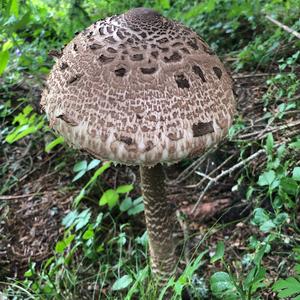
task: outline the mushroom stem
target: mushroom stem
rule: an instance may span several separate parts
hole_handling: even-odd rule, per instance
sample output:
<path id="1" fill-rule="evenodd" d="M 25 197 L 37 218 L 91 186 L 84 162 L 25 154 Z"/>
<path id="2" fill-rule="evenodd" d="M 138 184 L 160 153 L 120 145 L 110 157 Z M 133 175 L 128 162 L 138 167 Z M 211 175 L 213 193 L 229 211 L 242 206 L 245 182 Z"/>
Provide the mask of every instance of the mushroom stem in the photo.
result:
<path id="1" fill-rule="evenodd" d="M 146 224 L 148 233 L 150 254 L 152 269 L 152 271 L 157 280 L 164 282 L 174 274 L 176 269 L 177 259 L 175 252 L 176 246 L 173 237 L 173 232 L 175 225 L 175 212 L 166 198 L 165 181 L 165 175 L 161 164 L 158 164 L 153 167 L 140 166 L 141 181 L 142 185 Z"/>

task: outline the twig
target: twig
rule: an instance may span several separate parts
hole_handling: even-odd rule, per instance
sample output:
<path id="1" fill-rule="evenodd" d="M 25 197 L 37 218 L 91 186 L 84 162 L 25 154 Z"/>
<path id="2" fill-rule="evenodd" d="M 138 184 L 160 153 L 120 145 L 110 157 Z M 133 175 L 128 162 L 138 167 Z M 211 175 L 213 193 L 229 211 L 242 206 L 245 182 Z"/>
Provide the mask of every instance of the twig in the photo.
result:
<path id="1" fill-rule="evenodd" d="M 252 74 L 239 74 L 231 76 L 233 77 L 233 79 L 253 78 L 254 77 L 265 77 L 277 75 L 279 73 L 254 73 Z"/>
<path id="2" fill-rule="evenodd" d="M 222 178 L 231 173 L 237 169 L 241 167 L 250 161 L 256 158 L 263 153 L 267 152 L 266 151 L 265 149 L 260 149 L 259 151 L 253 154 L 246 159 L 238 163 L 225 171 L 222 172 L 217 176 L 213 178 L 209 182 L 203 191 L 200 195 L 198 200 L 191 212 L 193 214 L 199 205 L 204 196 L 206 192 L 214 183 L 218 181 Z"/>
<path id="3" fill-rule="evenodd" d="M 199 165 L 201 165 L 206 159 L 209 154 L 212 153 L 212 152 L 214 148 L 211 148 L 200 157 L 196 160 L 181 173 L 180 173 L 176 179 L 171 181 L 166 184 L 171 185 L 176 185 L 182 182 L 187 179 L 190 175 L 194 173 L 194 171 L 198 169 Z"/>
<path id="4" fill-rule="evenodd" d="M 0 196 L 0 200 L 10 200 L 21 199 L 30 197 L 40 195 L 44 193 L 42 193 L 38 192 L 40 193 L 35 193 L 20 195 L 10 195 L 12 196 L 6 195 Z"/>
<path id="5" fill-rule="evenodd" d="M 230 156 L 216 168 L 211 171 L 208 175 L 209 179 L 211 180 L 213 174 L 215 173 L 226 165 L 230 160 L 236 156 L 236 153 L 235 153 Z M 201 174 L 199 172 L 195 172 L 199 175 L 203 177 L 197 184 L 186 186 L 186 188 L 197 188 L 202 185 L 206 178 Z"/>
<path id="6" fill-rule="evenodd" d="M 299 39 L 300 39 L 300 33 L 299 33 L 291 28 L 272 18 L 271 16 L 267 15 L 266 14 L 266 18 L 270 21 L 278 26 L 287 32 L 294 35 L 295 36 Z"/>

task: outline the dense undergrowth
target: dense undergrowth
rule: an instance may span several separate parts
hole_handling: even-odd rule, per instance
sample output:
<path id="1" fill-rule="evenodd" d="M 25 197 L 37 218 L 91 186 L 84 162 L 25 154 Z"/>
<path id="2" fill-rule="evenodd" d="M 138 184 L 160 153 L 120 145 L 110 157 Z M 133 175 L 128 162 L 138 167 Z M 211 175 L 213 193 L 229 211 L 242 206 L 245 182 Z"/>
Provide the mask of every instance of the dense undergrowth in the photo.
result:
<path id="1" fill-rule="evenodd" d="M 239 111 L 234 124 L 229 132 L 228 141 L 223 143 L 220 152 L 226 163 L 217 162 L 219 175 L 199 164 L 184 180 L 177 180 L 178 185 L 197 184 L 203 173 L 226 183 L 212 197 L 222 193 L 244 204 L 243 213 L 239 211 L 228 223 L 220 218 L 206 223 L 206 230 L 196 228 L 187 240 L 193 240 L 190 252 L 190 261 L 179 279 L 171 278 L 166 288 L 171 287 L 175 299 L 180 299 L 184 289 L 188 288 L 195 299 L 266 299 L 287 298 L 300 299 L 300 234 L 298 217 L 300 189 L 300 39 L 266 19 L 267 14 L 296 31 L 300 32 L 300 0 L 249 1 L 209 0 L 201 2 L 185 0 L 127 1 L 109 0 L 81 1 L 1 0 L 0 5 L 0 125 L 0 163 L 0 255 L 6 251 L 1 246 L 13 241 L 5 225 L 13 208 L 7 195 L 31 194 L 32 190 L 23 184 L 32 176 L 34 182 L 42 174 L 62 174 L 57 184 L 57 195 L 71 195 L 72 202 L 62 218 L 63 230 L 56 234 L 50 255 L 37 261 L 28 256 L 25 271 L 21 274 L 12 268 L 2 268 L 0 263 L 0 289 L 5 299 L 164 299 L 164 290 L 157 290 L 150 273 L 147 249 L 147 238 L 142 218 L 143 206 L 135 169 L 114 167 L 110 162 L 102 162 L 68 148 L 61 137 L 56 137 L 49 129 L 44 115 L 40 114 L 38 102 L 43 83 L 54 61 L 48 55 L 50 50 L 59 49 L 73 37 L 74 33 L 83 29 L 93 22 L 109 15 L 120 13 L 132 7 L 146 6 L 155 8 L 166 16 L 183 22 L 198 32 L 223 59 L 235 78 Z M 238 253 L 232 247 L 230 238 L 232 230 L 240 233 Z M 193 161 L 185 161 L 177 166 L 176 175 L 180 178 L 183 170 L 194 165 Z M 203 197 L 203 182 L 194 191 L 196 198 Z M 251 97 L 243 94 L 247 84 L 252 86 Z M 43 170 L 43 161 L 49 162 L 47 171 Z M 36 153 L 35 157 L 24 159 L 28 153 Z M 213 182 L 209 181 L 206 186 L 212 187 Z"/>

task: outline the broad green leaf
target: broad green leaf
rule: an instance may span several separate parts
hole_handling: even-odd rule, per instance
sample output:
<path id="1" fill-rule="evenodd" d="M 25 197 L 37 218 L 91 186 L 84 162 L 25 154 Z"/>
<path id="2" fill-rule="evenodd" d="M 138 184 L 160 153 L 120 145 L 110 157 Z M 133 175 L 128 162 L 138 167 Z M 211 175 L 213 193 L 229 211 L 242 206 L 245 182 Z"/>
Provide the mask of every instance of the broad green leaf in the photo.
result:
<path id="1" fill-rule="evenodd" d="M 240 299 L 240 298 L 232 281 L 228 273 L 222 272 L 216 272 L 211 276 L 210 281 L 210 285 L 213 295 L 217 297 L 219 299 L 221 298 L 225 300 L 235 300 Z"/>
<path id="2" fill-rule="evenodd" d="M 117 186 L 116 192 L 119 194 L 124 194 L 129 192 L 133 189 L 133 185 L 129 184 L 130 185 L 122 185 L 118 187 Z"/>
<path id="3" fill-rule="evenodd" d="M 295 268 L 294 268 L 296 273 L 299 275 L 300 275 L 300 264 L 296 264 Z"/>
<path id="4" fill-rule="evenodd" d="M 97 159 L 93 159 L 89 164 L 88 163 L 87 170 L 90 170 L 96 167 L 100 164 L 101 161 Z"/>
<path id="5" fill-rule="evenodd" d="M 126 198 L 121 202 L 120 207 L 120 211 L 124 212 L 131 208 L 133 204 L 132 199 L 129 197 Z"/>
<path id="6" fill-rule="evenodd" d="M 86 209 L 82 211 L 78 216 L 76 221 L 76 225 L 75 230 L 77 231 L 82 228 L 86 225 L 87 225 L 90 219 L 91 215 L 91 213 L 89 209 Z"/>
<path id="7" fill-rule="evenodd" d="M 112 290 L 115 291 L 121 290 L 126 288 L 131 284 L 133 280 L 131 276 L 127 275 L 125 275 L 120 278 L 116 280 L 112 287 Z"/>
<path id="8" fill-rule="evenodd" d="M 297 141 L 290 143 L 289 146 L 290 148 L 299 150 L 300 148 L 300 140 L 298 137 Z"/>
<path id="9" fill-rule="evenodd" d="M 106 204 L 111 208 L 116 205 L 117 202 L 119 198 L 119 194 L 114 190 L 112 189 L 108 189 L 110 190 L 105 191 L 101 197 L 99 201 L 99 205 L 102 206 Z"/>
<path id="10" fill-rule="evenodd" d="M 217 244 L 216 252 L 215 253 L 211 258 L 211 263 L 213 263 L 223 258 L 224 254 L 224 243 L 223 241 L 219 241 Z"/>
<path id="11" fill-rule="evenodd" d="M 300 181 L 300 167 L 295 167 L 293 170 L 292 177 L 295 181 Z"/>
<path id="12" fill-rule="evenodd" d="M 2 47 L 2 51 L 7 51 L 13 47 L 13 42 L 10 40 L 7 41 L 7 43 L 6 41 Z"/>
<path id="13" fill-rule="evenodd" d="M 280 180 L 280 186 L 284 192 L 285 191 L 287 194 L 296 196 L 298 190 L 298 186 L 297 182 L 293 179 L 288 177 L 285 177 Z"/>
<path id="14" fill-rule="evenodd" d="M 274 220 L 273 220 L 276 225 L 281 225 L 288 219 L 289 215 L 286 213 L 279 213 Z"/>
<path id="15" fill-rule="evenodd" d="M 73 240 L 74 240 L 75 236 L 76 235 L 72 234 L 70 235 L 65 239 L 64 240 L 65 245 L 68 246 L 70 245 Z"/>
<path id="16" fill-rule="evenodd" d="M 83 170 L 81 171 L 80 171 L 76 174 L 72 180 L 72 182 L 74 182 L 81 178 L 81 177 L 85 175 L 86 171 L 87 170 Z"/>
<path id="17" fill-rule="evenodd" d="M 260 225 L 260 227 L 259 227 L 261 231 L 266 233 L 271 231 L 274 228 L 276 228 L 276 226 L 272 220 L 269 220 Z"/>
<path id="18" fill-rule="evenodd" d="M 71 211 L 63 218 L 62 223 L 63 225 L 68 228 L 69 227 L 74 224 L 76 219 L 77 219 L 78 215 L 78 212 L 76 211 Z"/>
<path id="19" fill-rule="evenodd" d="M 49 153 L 53 148 L 60 144 L 64 143 L 64 138 L 61 136 L 58 137 L 54 140 L 46 145 L 45 148 L 45 152 Z"/>
<path id="20" fill-rule="evenodd" d="M 55 250 L 57 253 L 63 253 L 66 247 L 65 243 L 63 241 L 59 241 L 56 243 Z"/>
<path id="21" fill-rule="evenodd" d="M 68 237 L 61 241 L 59 241 L 56 243 L 55 250 L 58 253 L 63 253 L 66 248 L 70 245 L 73 240 L 74 240 L 75 236 L 74 234 L 70 235 Z"/>
<path id="22" fill-rule="evenodd" d="M 170 1 L 168 0 L 158 0 L 159 5 L 164 9 L 169 9 L 170 7 Z"/>
<path id="23" fill-rule="evenodd" d="M 273 182 L 275 180 L 276 176 L 275 172 L 272 170 L 265 172 L 259 176 L 258 185 L 262 186 L 266 186 L 268 185 L 270 186 Z"/>
<path id="24" fill-rule="evenodd" d="M 270 220 L 270 218 L 269 216 L 263 208 L 256 208 L 253 213 L 254 213 L 254 216 L 251 221 L 252 223 L 253 224 L 259 226 L 266 222 Z"/>
<path id="25" fill-rule="evenodd" d="M 78 172 L 84 170 L 88 169 L 87 168 L 87 161 L 85 160 L 78 162 L 74 165 L 73 170 L 74 172 Z"/>
<path id="26" fill-rule="evenodd" d="M 145 204 L 142 203 L 138 204 L 134 206 L 128 210 L 128 215 L 135 215 L 140 213 L 144 211 L 144 205 Z"/>
<path id="27" fill-rule="evenodd" d="M 300 283 L 296 278 L 292 277 L 288 277 L 287 279 L 280 279 L 273 285 L 272 290 L 278 293 L 278 297 L 281 298 L 283 298 L 295 296 L 300 294 Z"/>
<path id="28" fill-rule="evenodd" d="M 10 0 L 10 6 L 9 13 L 10 15 L 14 15 L 16 17 L 20 16 L 19 15 L 19 0 Z"/>
<path id="29" fill-rule="evenodd" d="M 85 231 L 82 237 L 84 240 L 88 240 L 92 238 L 93 236 L 94 238 L 94 232 L 93 228 L 89 228 L 89 229 Z"/>

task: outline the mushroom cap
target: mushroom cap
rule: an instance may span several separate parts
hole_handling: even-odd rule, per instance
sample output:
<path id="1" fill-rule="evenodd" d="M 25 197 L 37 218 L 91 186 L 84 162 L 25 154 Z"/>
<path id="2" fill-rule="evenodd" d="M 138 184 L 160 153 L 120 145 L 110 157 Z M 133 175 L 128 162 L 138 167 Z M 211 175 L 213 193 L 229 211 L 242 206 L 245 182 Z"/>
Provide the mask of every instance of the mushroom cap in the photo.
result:
<path id="1" fill-rule="evenodd" d="M 133 165 L 152 165 L 165 162 L 176 162 L 184 158 L 198 156 L 222 138 L 231 124 L 235 108 L 235 102 L 232 87 L 232 81 L 219 59 L 202 39 L 193 31 L 180 23 L 167 19 L 151 9 L 137 8 L 118 16 L 114 16 L 98 21 L 80 33 L 62 50 L 48 78 L 42 97 L 41 104 L 49 118 L 51 127 L 64 136 L 67 142 L 100 158 Z"/>

